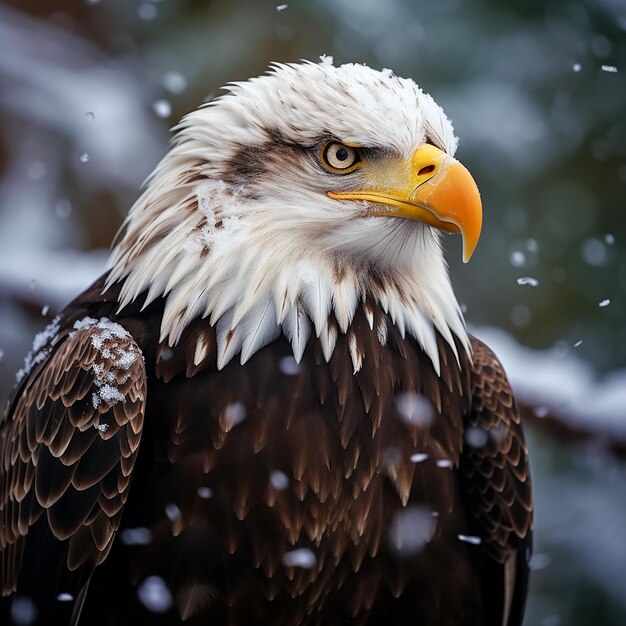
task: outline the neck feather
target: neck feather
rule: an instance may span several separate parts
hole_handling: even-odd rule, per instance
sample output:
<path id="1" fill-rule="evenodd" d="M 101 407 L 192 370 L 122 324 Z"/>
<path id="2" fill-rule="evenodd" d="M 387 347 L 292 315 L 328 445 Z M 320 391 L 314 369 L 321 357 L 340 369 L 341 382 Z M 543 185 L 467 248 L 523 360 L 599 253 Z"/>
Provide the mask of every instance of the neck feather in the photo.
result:
<path id="1" fill-rule="evenodd" d="M 403 337 L 408 336 L 418 342 L 439 374 L 440 360 L 436 337 L 438 331 L 456 354 L 455 336 L 469 354 L 470 348 L 463 318 L 451 287 L 443 256 L 437 245 L 421 266 L 411 254 L 412 263 L 384 269 L 327 256 L 304 253 L 306 242 L 299 238 L 297 229 L 287 237 L 284 230 L 274 232 L 269 224 L 249 223 L 245 218 L 229 213 L 234 194 L 223 185 L 213 184 L 213 206 L 201 206 L 204 195 L 198 192 L 197 175 L 187 161 L 184 171 L 161 164 L 152 183 L 130 212 L 122 239 L 113 251 L 107 287 L 122 281 L 120 309 L 147 291 L 145 306 L 160 296 L 166 300 L 160 336 L 172 346 L 178 342 L 184 329 L 195 319 L 203 318 L 216 327 L 218 351 L 217 362 L 220 369 L 238 354 L 243 364 L 257 351 L 283 333 L 291 343 L 295 360 L 299 362 L 312 333 L 320 339 L 326 360 L 331 359 L 338 333 L 347 333 L 358 306 L 363 306 L 372 331 L 383 346 L 388 338 L 383 323 L 374 328 L 374 314 L 368 312 L 372 306 L 381 308 Z M 362 351 L 354 349 L 353 365 L 357 372 L 363 357 Z M 196 357 L 199 363 L 205 356 L 200 348 Z"/>

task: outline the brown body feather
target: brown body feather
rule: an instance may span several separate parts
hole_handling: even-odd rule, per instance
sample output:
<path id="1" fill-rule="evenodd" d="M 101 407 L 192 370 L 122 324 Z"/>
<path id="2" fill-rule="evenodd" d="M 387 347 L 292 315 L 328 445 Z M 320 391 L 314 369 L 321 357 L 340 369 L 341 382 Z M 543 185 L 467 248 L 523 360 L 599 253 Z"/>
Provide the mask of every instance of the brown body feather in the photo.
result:
<path id="1" fill-rule="evenodd" d="M 359 307 L 347 334 L 341 335 L 328 364 L 316 339 L 310 340 L 300 364 L 295 364 L 289 343 L 282 337 L 260 350 L 243 366 L 232 360 L 221 372 L 216 369 L 215 333 L 206 320 L 192 321 L 174 349 L 157 342 L 164 303 L 158 299 L 141 312 L 139 302 L 117 313 L 115 288 L 101 296 L 101 280 L 65 310 L 58 339 L 47 358 L 18 389 L 1 426 L 0 504 L 3 592 L 30 596 L 40 607 L 41 624 L 61 624 L 66 617 L 55 598 L 64 591 L 76 596 L 91 575 L 80 624 L 355 624 L 520 625 L 525 597 L 532 517 L 526 448 L 510 388 L 497 360 L 485 346 L 473 339 L 473 363 L 460 348 L 460 364 L 445 341 L 439 340 L 441 377 L 413 339 L 403 339 L 384 312 L 369 302 Z M 73 332 L 74 322 L 86 316 L 112 318 L 128 331 L 145 359 L 136 361 L 121 384 L 127 400 L 101 410 L 93 409 L 93 360 L 103 356 L 91 345 L 89 328 Z M 162 614 L 149 611 L 138 599 L 137 588 L 149 575 L 163 578 L 173 598 Z M 432 409 L 432 419 L 407 420 L 398 398 L 426 397 Z M 151 540 L 144 545 L 127 545 L 114 532 L 139 527 L 149 529 Z M 386 345 L 382 345 L 376 331 L 382 320 L 388 326 Z M 350 350 L 366 355 L 355 374 Z M 110 426 L 104 433 L 93 426 L 105 420 Z"/>

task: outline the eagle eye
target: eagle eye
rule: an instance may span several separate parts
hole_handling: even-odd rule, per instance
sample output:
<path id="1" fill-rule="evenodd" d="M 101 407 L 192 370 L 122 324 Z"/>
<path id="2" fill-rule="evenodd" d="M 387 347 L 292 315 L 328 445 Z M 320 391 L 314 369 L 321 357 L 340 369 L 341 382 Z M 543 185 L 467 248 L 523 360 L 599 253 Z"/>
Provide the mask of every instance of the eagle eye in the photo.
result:
<path id="1" fill-rule="evenodd" d="M 337 173 L 346 173 L 352 171 L 361 162 L 359 153 L 356 148 L 337 142 L 329 142 L 323 146 L 321 154 L 321 160 L 326 167 Z"/>

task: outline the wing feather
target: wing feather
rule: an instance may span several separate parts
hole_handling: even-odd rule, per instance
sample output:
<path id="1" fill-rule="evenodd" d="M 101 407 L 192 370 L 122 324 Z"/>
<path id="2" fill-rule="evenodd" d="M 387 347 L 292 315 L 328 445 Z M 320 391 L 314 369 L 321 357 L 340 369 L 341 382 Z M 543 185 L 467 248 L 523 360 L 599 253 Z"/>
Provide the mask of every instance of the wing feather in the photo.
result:
<path id="1" fill-rule="evenodd" d="M 470 529 L 481 537 L 485 553 L 483 568 L 483 582 L 486 623 L 490 626 L 518 626 L 522 623 L 528 580 L 528 565 L 532 542 L 533 506 L 527 449 L 519 416 L 511 388 L 501 365 L 491 350 L 478 340 L 472 338 L 473 359 L 472 378 L 472 408 L 465 420 L 465 441 L 460 467 L 460 474 L 470 518 Z"/>
<path id="2" fill-rule="evenodd" d="M 0 586 L 3 596 L 18 591 L 39 602 L 39 613 L 45 616 L 58 591 L 72 592 L 76 597 L 94 569 L 106 556 L 118 527 L 141 437 L 146 401 L 146 374 L 142 354 L 136 342 L 122 327 L 107 320 L 93 321 L 74 331 L 62 333 L 53 343 L 46 360 L 39 364 L 22 383 L 0 426 Z M 51 564 L 42 564 L 41 554 L 50 555 Z"/>

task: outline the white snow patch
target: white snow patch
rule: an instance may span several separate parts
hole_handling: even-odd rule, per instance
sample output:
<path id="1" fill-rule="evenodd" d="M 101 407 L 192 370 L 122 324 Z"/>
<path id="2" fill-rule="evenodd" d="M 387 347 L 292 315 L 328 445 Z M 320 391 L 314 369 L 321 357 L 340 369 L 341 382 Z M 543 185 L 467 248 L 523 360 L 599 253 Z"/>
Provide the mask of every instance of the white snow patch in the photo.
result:
<path id="1" fill-rule="evenodd" d="M 471 536 L 462 534 L 458 534 L 457 536 L 459 540 L 474 545 L 480 545 L 481 541 L 481 538 L 477 536 Z"/>
<path id="2" fill-rule="evenodd" d="M 141 353 L 135 344 L 125 340 L 132 339 L 131 335 L 119 324 L 103 317 L 98 320 L 89 316 L 75 322 L 72 328 L 76 331 L 95 327 L 98 331 L 91 336 L 91 344 L 99 353 L 100 358 L 94 361 L 91 368 L 97 390 L 92 393 L 92 404 L 94 409 L 98 409 L 104 404 L 108 409 L 119 402 L 125 402 L 125 395 L 118 389 L 118 384 L 124 384 L 128 379 L 130 369 Z M 95 425 L 102 432 L 106 432 L 108 425 Z M 102 359 L 110 362 L 107 369 Z M 103 430 L 102 426 L 107 426 Z"/>
<path id="3" fill-rule="evenodd" d="M 18 383 L 27 375 L 31 372 L 32 369 L 46 358 L 57 339 L 60 327 L 60 317 L 56 316 L 42 331 L 35 336 L 31 350 L 25 358 L 24 365 L 16 374 L 16 379 Z"/>
<path id="4" fill-rule="evenodd" d="M 138 598 L 145 607 L 150 611 L 154 613 L 165 613 L 172 605 L 172 594 L 165 582 L 160 576 L 150 576 L 141 583 L 137 589 Z"/>
<path id="5" fill-rule="evenodd" d="M 327 66 L 332 67 L 334 64 L 334 57 L 330 55 L 323 54 L 319 56 L 320 60 L 320 64 L 324 66 Z"/>
<path id="6" fill-rule="evenodd" d="M 26 596 L 14 595 L 11 601 L 10 615 L 14 623 L 19 626 L 29 626 L 34 623 L 35 623 L 38 617 L 38 609 L 34 602 Z"/>
<path id="7" fill-rule="evenodd" d="M 232 192 L 232 188 L 220 180 L 217 185 L 213 183 L 207 184 L 201 183 L 196 189 L 199 210 L 203 213 L 206 219 L 206 224 L 202 228 L 200 234 L 195 236 L 189 243 L 195 247 L 211 249 L 218 254 L 228 244 L 246 224 L 241 218 L 241 208 L 237 199 L 239 191 Z"/>

